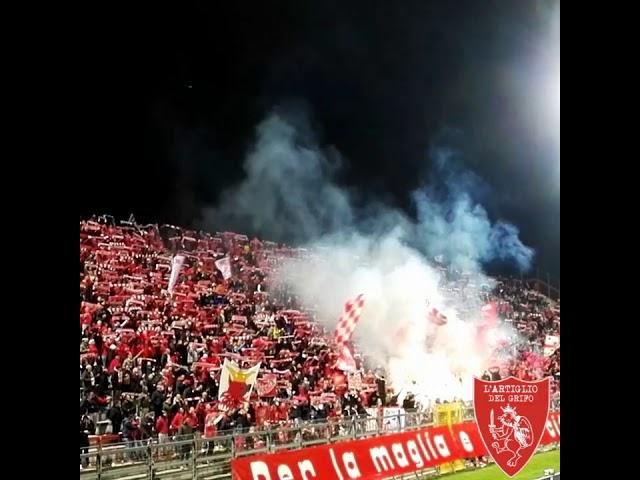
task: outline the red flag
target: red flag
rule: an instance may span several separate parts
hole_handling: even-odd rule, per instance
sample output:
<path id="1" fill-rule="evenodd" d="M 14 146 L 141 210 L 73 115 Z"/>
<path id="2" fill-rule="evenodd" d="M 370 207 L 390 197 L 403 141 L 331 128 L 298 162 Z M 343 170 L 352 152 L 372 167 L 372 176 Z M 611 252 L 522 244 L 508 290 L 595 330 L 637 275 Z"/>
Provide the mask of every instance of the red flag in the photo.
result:
<path id="1" fill-rule="evenodd" d="M 336 362 L 336 368 L 346 372 L 352 372 L 356 370 L 356 363 L 354 359 L 348 346 L 343 344 L 338 358 Z"/>
<path id="2" fill-rule="evenodd" d="M 343 345 L 348 342 L 360 318 L 360 316 L 364 303 L 364 298 L 362 293 L 353 300 L 345 302 L 344 311 L 337 324 L 334 336 L 335 342 L 339 345 Z"/>

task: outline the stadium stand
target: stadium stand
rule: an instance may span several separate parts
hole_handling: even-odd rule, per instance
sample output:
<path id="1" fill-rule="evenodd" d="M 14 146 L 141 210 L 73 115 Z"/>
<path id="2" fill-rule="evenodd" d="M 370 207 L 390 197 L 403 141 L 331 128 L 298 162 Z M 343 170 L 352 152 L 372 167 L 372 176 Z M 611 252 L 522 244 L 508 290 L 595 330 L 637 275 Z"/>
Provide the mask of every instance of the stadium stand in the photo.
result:
<path id="1" fill-rule="evenodd" d="M 210 438 L 235 432 L 250 433 L 277 427 L 284 429 L 310 422 L 339 422 L 366 414 L 366 409 L 395 406 L 396 396 L 382 379 L 384 374 L 358 356 L 358 366 L 362 372 L 361 389 L 348 389 L 346 376 L 334 367 L 337 358 L 329 333 L 315 319 L 314 312 L 303 308 L 285 286 L 272 285 L 270 275 L 280 258 L 304 255 L 304 251 L 230 232 L 210 234 L 167 225 L 138 225 L 133 222 L 116 222 L 112 217 L 104 216 L 80 221 L 80 425 L 81 451 L 86 452 L 93 441 L 123 441 L 134 447 L 153 437 L 160 443 L 194 434 Z M 515 326 L 528 341 L 502 347 L 513 352 L 512 359 L 485 372 L 485 378 L 495 379 L 510 375 L 529 381 L 551 375 L 554 407 L 559 408 L 560 374 L 560 304 L 535 291 L 529 282 L 502 278 L 492 291 L 486 292 L 484 300 L 495 306 L 498 318 Z M 225 358 L 235 359 L 242 368 L 261 361 L 270 378 L 254 388 L 251 401 L 219 413 L 217 408 L 221 365 Z M 172 258 L 178 251 L 186 258 L 172 295 L 168 294 Z M 230 277 L 226 279 L 218 262 L 229 257 Z M 236 448 L 261 448 L 260 439 L 240 445 Z M 402 406 L 408 412 L 417 408 L 409 397 Z"/>

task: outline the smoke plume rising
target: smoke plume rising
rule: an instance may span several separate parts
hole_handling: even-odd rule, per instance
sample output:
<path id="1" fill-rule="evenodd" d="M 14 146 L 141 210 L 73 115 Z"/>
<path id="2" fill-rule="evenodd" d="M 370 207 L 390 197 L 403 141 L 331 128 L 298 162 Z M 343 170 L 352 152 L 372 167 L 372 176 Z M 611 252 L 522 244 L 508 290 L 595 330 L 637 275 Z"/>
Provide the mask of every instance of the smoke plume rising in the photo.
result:
<path id="1" fill-rule="evenodd" d="M 346 300 L 364 292 L 365 304 L 355 335 L 361 352 L 386 367 L 395 389 L 410 389 L 425 399 L 450 396 L 468 397 L 470 378 L 488 366 L 490 346 L 502 332 L 494 332 L 479 345 L 476 327 L 480 314 L 480 287 L 493 284 L 483 273 L 483 264 L 497 259 L 511 262 L 523 272 L 529 268 L 534 252 L 520 241 L 516 227 L 503 221 L 492 222 L 487 212 L 473 197 L 475 175 L 453 164 L 446 149 L 432 150 L 435 166 L 430 185 L 411 193 L 417 214 L 415 219 L 401 211 L 379 203 L 357 205 L 349 191 L 335 183 L 334 176 L 343 161 L 335 148 L 320 146 L 305 115 L 275 111 L 257 127 L 255 141 L 245 160 L 246 179 L 223 192 L 219 205 L 205 210 L 203 217 L 204 225 L 258 234 L 265 239 L 302 244 L 311 252 L 306 260 L 284 263 L 278 271 L 276 281 L 287 282 L 304 303 L 316 306 L 319 318 L 329 329 L 333 329 Z M 468 273 L 464 284 L 452 283 L 432 260 L 435 256 L 453 268 Z M 428 309 L 434 306 L 448 317 L 448 324 L 439 328 L 426 320 Z"/>

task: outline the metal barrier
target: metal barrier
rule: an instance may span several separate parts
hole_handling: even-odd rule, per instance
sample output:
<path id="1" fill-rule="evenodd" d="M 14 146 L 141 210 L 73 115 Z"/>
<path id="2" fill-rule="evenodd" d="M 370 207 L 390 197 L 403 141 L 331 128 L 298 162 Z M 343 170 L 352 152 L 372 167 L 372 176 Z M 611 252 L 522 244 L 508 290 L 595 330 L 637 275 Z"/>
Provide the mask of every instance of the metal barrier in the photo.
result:
<path id="1" fill-rule="evenodd" d="M 199 436 L 175 437 L 164 443 L 158 443 L 158 439 L 96 446 L 81 450 L 81 479 L 98 479 L 103 480 L 127 478 L 133 480 L 164 478 L 215 479 L 230 478 L 229 461 L 235 457 L 286 449 L 294 449 L 406 430 L 428 425 L 426 413 L 415 412 L 378 417 L 362 416 L 331 422 L 297 422 L 292 427 L 264 430 L 256 430 L 211 438 L 203 438 Z"/>
<path id="2" fill-rule="evenodd" d="M 295 426 L 273 430 L 258 430 L 206 438 L 200 436 L 174 437 L 160 444 L 157 439 L 96 446 L 81 450 L 81 465 L 80 480 L 113 480 L 118 479 L 137 480 L 169 478 L 173 480 L 219 480 L 231 478 L 230 460 L 236 457 L 285 449 L 294 449 L 403 431 L 432 425 L 430 414 L 418 412 L 377 417 L 363 416 L 332 422 L 299 422 Z M 465 420 L 472 419 L 472 411 L 466 410 Z"/>

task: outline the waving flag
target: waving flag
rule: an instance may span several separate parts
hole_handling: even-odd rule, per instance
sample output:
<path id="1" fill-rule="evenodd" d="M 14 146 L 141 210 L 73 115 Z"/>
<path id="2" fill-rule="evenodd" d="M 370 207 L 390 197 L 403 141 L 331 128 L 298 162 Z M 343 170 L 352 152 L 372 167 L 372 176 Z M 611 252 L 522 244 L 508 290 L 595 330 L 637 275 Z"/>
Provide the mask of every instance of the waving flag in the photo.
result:
<path id="1" fill-rule="evenodd" d="M 345 372 L 356 372 L 356 363 L 350 350 L 348 346 L 345 343 L 340 349 L 339 355 L 336 364 L 336 368 Z"/>
<path id="2" fill-rule="evenodd" d="M 552 335 L 545 335 L 545 342 L 543 351 L 544 357 L 548 357 L 552 355 L 560 345 L 560 337 Z"/>
<path id="3" fill-rule="evenodd" d="M 170 277 L 168 289 L 169 293 L 172 293 L 179 275 L 180 270 L 184 262 L 185 257 L 182 255 L 176 255 L 172 260 L 171 272 Z"/>
<path id="4" fill-rule="evenodd" d="M 222 369 L 220 381 L 218 400 L 230 403 L 239 403 L 249 400 L 253 387 L 256 382 L 257 377 L 260 367 L 260 362 L 249 369 L 241 369 L 234 363 L 225 358 Z"/>
<path id="5" fill-rule="evenodd" d="M 227 256 L 223 258 L 216 261 L 215 264 L 218 269 L 222 274 L 224 279 L 226 280 L 230 278 L 232 276 L 231 271 L 230 257 L 228 256 Z"/>
<path id="6" fill-rule="evenodd" d="M 337 368 L 344 371 L 355 371 L 356 365 L 347 343 L 351 337 L 360 317 L 364 303 L 364 296 L 361 294 L 354 299 L 345 303 L 344 311 L 337 324 L 334 336 L 339 352 L 339 356 L 336 365 Z"/>
<path id="7" fill-rule="evenodd" d="M 359 320 L 364 303 L 364 298 L 363 294 L 359 294 L 354 300 L 348 301 L 345 303 L 343 315 L 339 319 L 334 335 L 335 341 L 338 345 L 343 345 L 350 340 L 352 334 Z"/>

